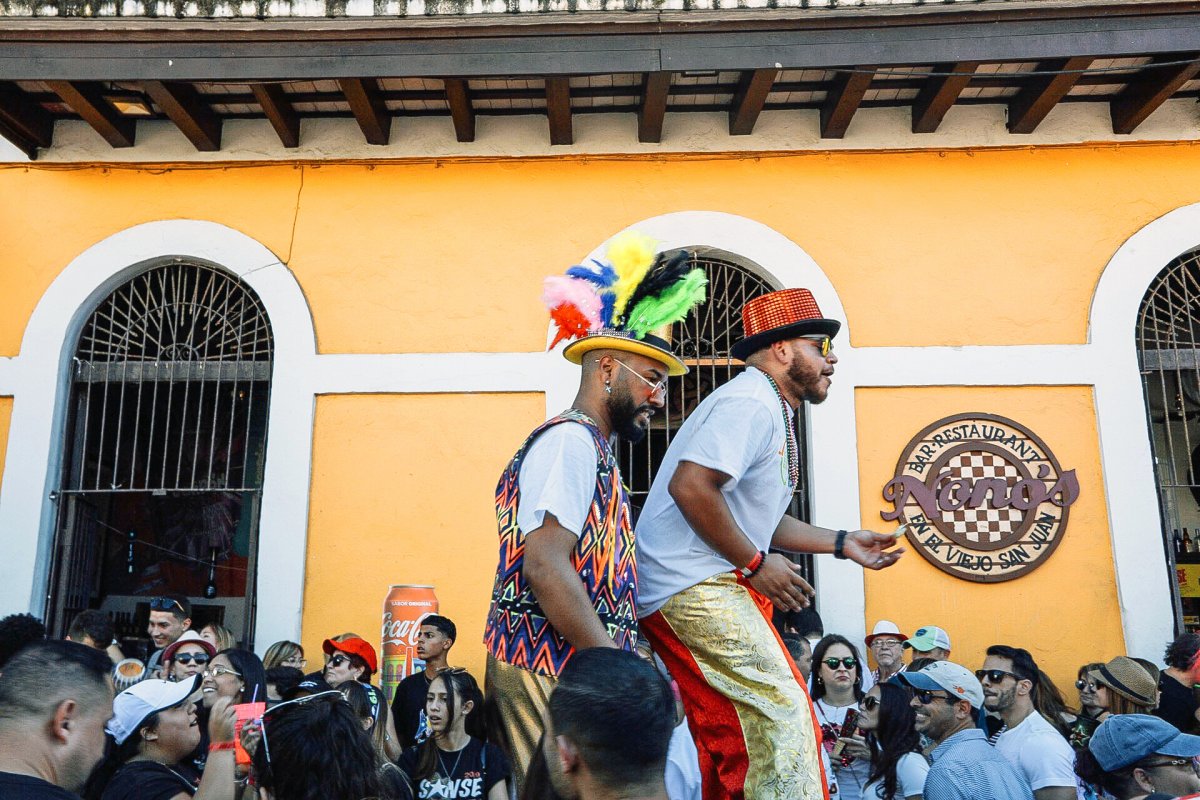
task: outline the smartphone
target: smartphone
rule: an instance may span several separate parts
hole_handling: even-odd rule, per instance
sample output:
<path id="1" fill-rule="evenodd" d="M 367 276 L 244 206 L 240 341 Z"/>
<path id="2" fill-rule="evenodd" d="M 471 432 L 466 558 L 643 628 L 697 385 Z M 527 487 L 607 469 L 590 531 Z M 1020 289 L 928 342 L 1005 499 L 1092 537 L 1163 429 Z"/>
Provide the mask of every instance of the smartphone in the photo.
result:
<path id="1" fill-rule="evenodd" d="M 839 739 L 834 745 L 831 752 L 831 756 L 835 758 L 843 757 L 843 752 L 845 745 L 844 738 L 852 736 L 857 732 L 857 720 L 860 713 L 854 709 L 848 709 L 839 732 Z M 847 765 L 843 762 L 843 766 Z"/>

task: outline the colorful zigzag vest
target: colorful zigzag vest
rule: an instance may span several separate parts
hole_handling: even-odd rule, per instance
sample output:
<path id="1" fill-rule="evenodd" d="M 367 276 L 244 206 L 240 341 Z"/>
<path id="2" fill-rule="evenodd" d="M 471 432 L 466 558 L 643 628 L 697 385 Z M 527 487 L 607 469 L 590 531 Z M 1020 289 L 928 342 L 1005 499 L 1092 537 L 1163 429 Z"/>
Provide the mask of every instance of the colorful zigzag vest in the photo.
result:
<path id="1" fill-rule="evenodd" d="M 572 656 L 574 648 L 550 625 L 523 576 L 524 536 L 516 520 L 520 496 L 519 477 L 522 459 L 538 435 L 551 426 L 565 422 L 581 422 L 591 433 L 597 450 L 596 485 L 591 507 L 571 560 L 606 631 L 621 648 L 632 651 L 637 645 L 635 540 L 626 492 L 621 480 L 616 457 L 592 419 L 573 408 L 544 423 L 530 435 L 507 466 L 497 486 L 496 507 L 499 538 L 499 561 L 485 633 L 486 650 L 497 660 L 544 675 L 557 676 Z"/>

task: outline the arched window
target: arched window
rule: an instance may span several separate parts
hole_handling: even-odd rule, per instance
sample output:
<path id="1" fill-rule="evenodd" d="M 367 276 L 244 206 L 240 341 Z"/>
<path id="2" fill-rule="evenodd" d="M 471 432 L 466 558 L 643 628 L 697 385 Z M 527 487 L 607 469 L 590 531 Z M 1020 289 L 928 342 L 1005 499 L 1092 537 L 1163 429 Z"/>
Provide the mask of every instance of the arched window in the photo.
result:
<path id="1" fill-rule="evenodd" d="M 1177 631 L 1200 631 L 1200 248 L 1175 258 L 1158 274 L 1143 298 L 1138 318 L 1137 341 L 1144 390 L 1150 422 L 1151 445 L 1160 500 L 1165 555 L 1175 577 L 1173 596 Z"/>
<path id="2" fill-rule="evenodd" d="M 741 311 L 748 300 L 776 289 L 762 275 L 761 268 L 734 254 L 712 248 L 687 248 L 693 255 L 693 263 L 704 269 L 709 280 L 707 300 L 674 330 L 675 348 L 691 369 L 687 375 L 669 378 L 666 408 L 652 418 L 649 434 L 638 444 L 623 443 L 621 451 L 621 471 L 628 484 L 635 515 L 641 508 L 674 433 L 699 403 L 717 388 L 742 372 L 745 366 L 731 356 L 731 347 L 743 337 Z M 803 468 L 789 513 L 803 520 L 808 520 L 808 474 Z M 798 414 L 797 434 L 801 455 L 809 453 L 804 415 Z M 806 579 L 815 586 L 811 556 L 800 556 L 797 560 L 804 569 Z"/>
<path id="3" fill-rule="evenodd" d="M 172 591 L 192 598 L 194 623 L 220 622 L 248 644 L 252 635 L 256 541 L 273 353 L 272 330 L 261 302 L 239 279 L 223 271 L 200 263 L 170 263 L 140 273 L 107 296 L 84 322 L 70 369 L 71 386 L 51 581 L 50 622 L 59 634 L 77 611 L 100 607 L 112 613 L 135 655 L 146 648 L 144 629 L 149 596 Z"/>

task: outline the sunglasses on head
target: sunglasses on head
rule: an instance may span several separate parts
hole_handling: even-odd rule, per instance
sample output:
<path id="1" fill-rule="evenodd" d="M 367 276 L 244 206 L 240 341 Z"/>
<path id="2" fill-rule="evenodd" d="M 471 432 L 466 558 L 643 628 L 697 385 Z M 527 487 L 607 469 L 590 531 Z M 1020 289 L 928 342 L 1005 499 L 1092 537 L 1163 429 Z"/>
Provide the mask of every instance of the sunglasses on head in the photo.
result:
<path id="1" fill-rule="evenodd" d="M 193 663 L 200 664 L 206 664 L 210 659 L 207 653 L 185 653 L 176 655 L 173 660 L 179 663 L 186 665 Z"/>
<path id="2" fill-rule="evenodd" d="M 999 683 L 1006 677 L 1011 677 L 1018 682 L 1023 679 L 1014 673 L 998 669 L 981 669 L 975 671 L 975 675 L 981 682 L 986 679 L 990 683 Z"/>
<path id="3" fill-rule="evenodd" d="M 157 611 L 172 611 L 177 609 L 179 612 L 187 614 L 179 602 L 170 598 L 157 596 L 150 598 L 149 602 L 150 608 Z"/>
<path id="4" fill-rule="evenodd" d="M 954 699 L 945 695 L 935 694 L 930 690 L 914 689 L 914 695 L 919 702 L 923 705 L 928 705 L 932 704 L 934 700 L 942 700 L 948 702 L 954 702 Z"/>
<path id="5" fill-rule="evenodd" d="M 261 731 L 261 741 L 263 748 L 266 765 L 269 767 L 271 763 L 271 758 L 266 726 L 263 722 L 267 716 L 278 712 L 281 708 L 308 703 L 320 699 L 334 699 L 345 702 L 343 695 L 337 690 L 327 690 L 311 695 L 282 702 L 267 709 L 258 720 Z"/>
<path id="6" fill-rule="evenodd" d="M 858 662 L 855 658 L 851 657 L 837 658 L 831 657 L 823 659 L 823 663 L 831 669 L 837 669 L 839 665 L 848 670 L 856 667 Z"/>
<path id="7" fill-rule="evenodd" d="M 800 337 L 818 344 L 820 353 L 822 357 L 827 357 L 832 349 L 832 341 L 830 336 L 805 336 L 804 337 Z"/>

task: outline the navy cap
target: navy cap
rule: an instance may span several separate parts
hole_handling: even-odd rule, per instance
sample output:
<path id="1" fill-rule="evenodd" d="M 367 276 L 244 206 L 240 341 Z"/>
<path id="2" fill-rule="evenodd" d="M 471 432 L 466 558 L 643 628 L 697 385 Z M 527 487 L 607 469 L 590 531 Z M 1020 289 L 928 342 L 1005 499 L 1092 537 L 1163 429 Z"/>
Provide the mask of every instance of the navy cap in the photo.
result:
<path id="1" fill-rule="evenodd" d="M 1087 746 L 1103 770 L 1110 772 L 1134 764 L 1153 754 L 1182 758 L 1192 758 L 1200 756 L 1200 737 L 1182 733 L 1171 724 L 1157 717 L 1143 714 L 1111 715 L 1095 731 Z"/>

